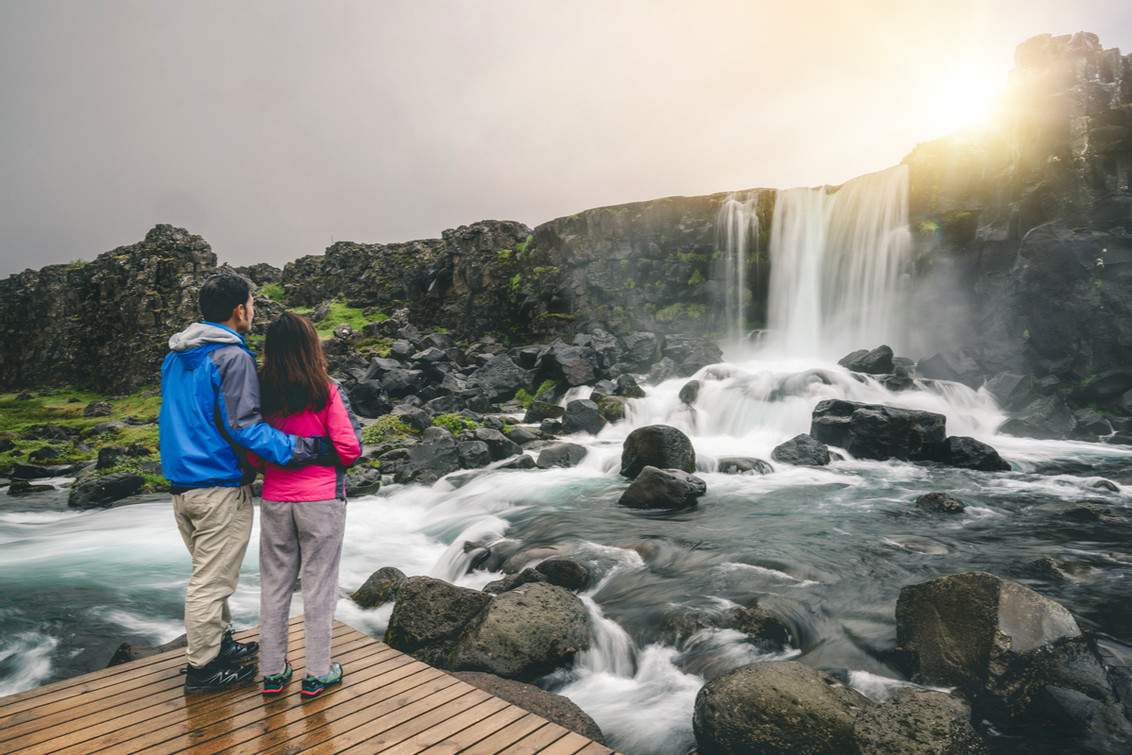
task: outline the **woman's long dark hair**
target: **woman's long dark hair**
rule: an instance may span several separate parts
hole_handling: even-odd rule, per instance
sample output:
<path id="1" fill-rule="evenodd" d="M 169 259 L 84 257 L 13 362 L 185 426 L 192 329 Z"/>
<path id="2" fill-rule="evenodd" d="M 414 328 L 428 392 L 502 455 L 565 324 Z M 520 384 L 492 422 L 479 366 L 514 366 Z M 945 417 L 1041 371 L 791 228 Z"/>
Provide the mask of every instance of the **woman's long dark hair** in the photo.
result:
<path id="1" fill-rule="evenodd" d="M 286 311 L 268 326 L 266 333 L 264 351 L 264 364 L 260 372 L 261 408 L 264 415 L 290 415 L 298 413 L 309 407 L 314 411 L 322 411 L 329 398 L 329 379 L 326 360 L 316 331 L 306 318 Z"/>

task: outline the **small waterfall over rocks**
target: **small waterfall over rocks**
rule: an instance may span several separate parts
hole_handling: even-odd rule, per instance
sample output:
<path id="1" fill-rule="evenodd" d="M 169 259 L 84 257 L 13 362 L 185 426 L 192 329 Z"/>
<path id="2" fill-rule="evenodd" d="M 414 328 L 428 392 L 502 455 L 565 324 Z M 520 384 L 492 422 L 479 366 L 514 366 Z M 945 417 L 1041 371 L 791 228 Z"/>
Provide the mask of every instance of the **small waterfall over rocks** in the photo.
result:
<path id="1" fill-rule="evenodd" d="M 716 247 L 723 252 L 718 278 L 722 279 L 724 287 L 721 306 L 726 327 L 726 341 L 737 344 L 746 339 L 748 332 L 747 314 L 752 298 L 752 290 L 748 282 L 748 253 L 758 248 L 760 230 L 757 212 L 760 192 L 733 192 L 723 200 L 716 221 Z"/>
<path id="2" fill-rule="evenodd" d="M 904 165 L 854 179 L 836 190 L 799 188 L 778 193 L 770 236 L 771 271 L 766 345 L 775 356 L 835 359 L 853 350 L 888 343 L 898 353 L 909 341 L 902 323 L 909 282 L 911 245 L 908 227 L 908 169 Z"/>

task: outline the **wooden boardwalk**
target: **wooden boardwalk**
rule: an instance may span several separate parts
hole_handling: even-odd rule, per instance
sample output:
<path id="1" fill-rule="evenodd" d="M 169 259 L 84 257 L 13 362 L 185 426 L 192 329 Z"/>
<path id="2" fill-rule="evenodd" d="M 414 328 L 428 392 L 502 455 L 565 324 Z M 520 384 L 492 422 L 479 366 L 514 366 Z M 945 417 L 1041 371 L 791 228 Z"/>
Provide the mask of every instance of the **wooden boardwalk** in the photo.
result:
<path id="1" fill-rule="evenodd" d="M 27 755 L 152 752 L 157 753 L 397 753 L 545 753 L 549 755 L 613 754 L 611 750 L 409 657 L 346 625 L 335 622 L 331 656 L 343 664 L 345 681 L 314 699 L 302 702 L 298 693 L 304 661 L 301 616 L 291 621 L 290 659 L 297 672 L 282 694 L 268 699 L 260 694 L 258 684 L 217 692 L 184 692 L 183 683 L 184 650 L 173 651 L 0 698 L 0 752 Z M 242 639 L 256 638 L 255 629 L 237 635 Z"/>

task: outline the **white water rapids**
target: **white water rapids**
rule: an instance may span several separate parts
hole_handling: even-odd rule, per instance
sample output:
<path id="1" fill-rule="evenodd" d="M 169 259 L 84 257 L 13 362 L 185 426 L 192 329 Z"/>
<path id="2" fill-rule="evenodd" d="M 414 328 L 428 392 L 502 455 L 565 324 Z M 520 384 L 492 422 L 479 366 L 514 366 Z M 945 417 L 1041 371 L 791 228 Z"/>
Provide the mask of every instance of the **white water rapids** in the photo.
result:
<path id="1" fill-rule="evenodd" d="M 456 474 L 432 486 L 393 486 L 350 502 L 337 618 L 380 638 L 392 607 L 364 612 L 346 598 L 376 569 L 387 565 L 477 588 L 500 575 L 469 569 L 464 541 L 570 556 L 587 566 L 594 580 L 582 597 L 592 616 L 592 642 L 573 668 L 556 673 L 542 683 L 577 702 L 605 731 L 609 745 L 628 755 L 682 755 L 694 745 L 691 708 L 704 681 L 740 665 L 768 658 L 795 658 L 819 668 L 841 670 L 853 685 L 875 699 L 906 682 L 883 658 L 895 640 L 894 607 L 901 586 L 977 568 L 1023 583 L 1064 604 L 1093 631 L 1105 653 L 1132 658 L 1127 586 L 1132 578 L 1129 521 L 1132 447 L 1013 438 L 995 433 L 1004 416 L 988 393 L 949 383 L 925 382 L 898 394 L 833 362 L 849 350 L 889 343 L 902 355 L 899 329 L 906 261 L 899 255 L 904 220 L 888 200 L 907 187 L 899 171 L 855 181 L 831 196 L 818 189 L 783 193 L 774 223 L 772 328 L 759 348 L 731 345 L 725 362 L 699 371 L 700 394 L 691 408 L 677 398 L 686 378 L 647 387 L 648 397 L 630 402 L 626 419 L 595 436 L 569 437 L 589 450 L 580 467 L 534 471 L 481 470 Z M 181 634 L 181 601 L 190 566 L 165 496 L 102 511 L 70 512 L 63 491 L 0 501 L 0 696 L 103 666 L 121 640 L 158 644 Z M 941 412 L 950 435 L 969 435 L 994 445 L 1014 468 L 1009 473 L 986 473 L 927 465 L 845 459 L 823 469 L 774 464 L 771 475 L 725 475 L 716 470 L 723 455 L 769 459 L 772 448 L 807 429 L 816 402 L 833 397 Z M 695 509 L 657 514 L 621 509 L 616 502 L 629 483 L 618 475 L 622 442 L 632 429 L 657 422 L 677 426 L 691 437 L 708 490 Z M 799 648 L 758 645 L 739 632 L 686 621 L 757 602 L 792 624 Z M 258 623 L 257 537 L 254 533 L 233 607 L 239 627 Z M 925 515 L 910 505 L 917 495 L 935 490 L 948 491 L 968 504 L 957 516 Z M 1068 507 L 1089 500 L 1122 515 L 1107 523 L 1084 523 L 1061 516 Z M 1102 476 L 1121 483 L 1118 493 L 1092 487 Z M 786 264 L 789 237 L 799 259 Z M 788 280 L 797 298 L 781 295 Z"/>

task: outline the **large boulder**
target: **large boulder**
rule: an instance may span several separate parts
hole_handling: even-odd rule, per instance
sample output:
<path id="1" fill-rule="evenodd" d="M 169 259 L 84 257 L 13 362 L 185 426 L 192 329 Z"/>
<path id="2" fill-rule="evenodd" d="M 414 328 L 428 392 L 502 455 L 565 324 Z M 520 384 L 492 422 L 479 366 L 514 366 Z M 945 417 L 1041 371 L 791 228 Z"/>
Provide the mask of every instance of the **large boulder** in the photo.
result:
<path id="1" fill-rule="evenodd" d="M 968 572 L 903 587 L 896 606 L 897 639 L 898 651 L 908 654 L 909 669 L 927 684 L 955 686 L 968 700 L 997 684 L 997 679 L 1019 654 L 1052 643 L 1061 638 L 1081 636 L 1081 632 L 1071 613 L 1060 605 L 1019 584 L 982 572 Z"/>
<path id="2" fill-rule="evenodd" d="M 877 375 L 894 373 L 894 354 L 892 349 L 885 344 L 871 351 L 865 350 L 856 351 L 839 360 L 838 364 L 851 371 Z"/>
<path id="3" fill-rule="evenodd" d="M 698 693 L 694 708 L 693 727 L 700 755 L 729 755 L 739 753 L 810 753 L 814 755 L 844 755 L 857 752 L 854 735 L 856 717 L 874 705 L 868 699 L 830 676 L 797 662 L 777 661 L 746 665 L 708 682 Z"/>
<path id="4" fill-rule="evenodd" d="M 1076 421 L 1065 399 L 1056 394 L 1036 397 L 1016 412 L 1000 427 L 999 431 L 1010 435 L 1043 439 L 1063 439 L 1071 437 L 1076 427 Z"/>
<path id="5" fill-rule="evenodd" d="M 805 466 L 821 466 L 828 465 L 831 460 L 831 454 L 827 445 L 807 434 L 800 434 L 774 448 L 771 455 L 774 460 L 783 463 Z"/>
<path id="6" fill-rule="evenodd" d="M 541 379 L 548 379 L 574 386 L 590 384 L 596 379 L 595 368 L 597 361 L 597 355 L 592 349 L 566 344 L 559 340 L 546 347 L 536 363 L 536 368 Z"/>
<path id="7" fill-rule="evenodd" d="M 896 691 L 879 705 L 864 711 L 855 719 L 854 732 L 860 752 L 867 755 L 980 755 L 986 752 L 985 744 L 972 725 L 970 706 L 960 699 L 939 691 L 925 689 L 905 688 Z"/>
<path id="8" fill-rule="evenodd" d="M 380 457 L 382 474 L 391 474 L 395 483 L 432 483 L 444 476 L 461 468 L 461 458 L 456 442 L 450 438 L 429 442 L 410 447 L 391 450 Z"/>
<path id="9" fill-rule="evenodd" d="M 413 576 L 402 581 L 397 591 L 397 598 L 384 638 L 385 644 L 439 668 L 449 668 L 448 660 L 458 638 L 468 625 L 492 600 L 492 596 L 482 591 L 459 587 L 431 577 Z"/>
<path id="10" fill-rule="evenodd" d="M 810 432 L 812 437 L 826 444 L 846 449 L 853 457 L 880 460 L 894 459 L 905 460 L 942 460 L 946 452 L 945 416 L 937 413 L 834 399 L 822 400 L 814 409 Z"/>
<path id="11" fill-rule="evenodd" d="M 463 671 L 484 671 L 511 679 L 531 681 L 557 669 L 570 666 L 577 652 L 588 649 L 590 637 L 589 617 L 585 606 L 578 597 L 566 589 L 545 583 L 535 582 L 518 587 L 493 598 L 476 622 L 462 635 L 452 655 L 451 669 Z"/>
<path id="12" fill-rule="evenodd" d="M 564 442 L 555 442 L 544 447 L 540 450 L 537 460 L 538 468 L 569 467 L 577 466 L 587 455 L 587 449 L 579 444 Z"/>
<path id="13" fill-rule="evenodd" d="M 395 567 L 383 567 L 372 574 L 360 588 L 351 595 L 352 600 L 359 606 L 366 609 L 376 608 L 392 600 L 396 599 L 398 590 L 407 577 L 401 570 Z"/>
<path id="14" fill-rule="evenodd" d="M 564 433 L 569 434 L 584 432 L 597 435 L 608 423 L 600 408 L 595 402 L 588 399 L 578 399 L 569 402 L 562 417 L 562 428 Z"/>
<path id="15" fill-rule="evenodd" d="M 911 670 L 926 684 L 954 686 L 958 694 L 971 701 L 977 719 L 986 720 L 1003 733 L 1040 742 L 1051 751 L 1091 753 L 1132 752 L 1132 725 L 1107 669 L 1067 609 L 1024 587 L 988 574 L 975 572 L 937 579 L 902 589 L 896 610 L 898 654 L 904 654 Z"/>
<path id="16" fill-rule="evenodd" d="M 690 438 L 677 428 L 665 425 L 650 425 L 632 431 L 624 441 L 621 462 L 620 474 L 631 479 L 635 478 L 645 466 L 651 466 L 663 469 L 676 469 L 691 473 L 696 470 L 696 456 Z"/>
<path id="17" fill-rule="evenodd" d="M 473 433 L 475 441 L 479 441 L 486 445 L 492 460 L 499 461 L 522 453 L 521 447 L 498 430 L 486 427 L 480 427 L 475 429 Z"/>
<path id="18" fill-rule="evenodd" d="M 641 509 L 672 509 L 687 508 L 695 505 L 698 498 L 706 492 L 706 483 L 700 478 L 678 469 L 660 469 L 647 465 L 630 484 L 619 500 L 619 505 Z"/>
<path id="19" fill-rule="evenodd" d="M 467 386 L 484 394 L 488 400 L 494 403 L 511 399 L 520 388 L 528 388 L 531 382 L 531 373 L 518 367 L 507 354 L 497 354 L 475 371 L 467 381 Z"/>
<path id="20" fill-rule="evenodd" d="M 87 479 L 76 483 L 71 489 L 68 496 L 68 504 L 70 508 L 84 509 L 104 507 L 120 500 L 139 493 L 146 484 L 145 478 L 140 474 L 121 472 Z"/>
<path id="21" fill-rule="evenodd" d="M 946 440 L 946 449 L 943 455 L 943 460 L 951 466 L 982 471 L 1011 471 L 1011 465 L 1000 456 L 996 449 L 985 443 L 966 436 L 949 436 Z"/>
<path id="22" fill-rule="evenodd" d="M 457 678 L 503 700 L 577 733 L 592 741 L 600 743 L 604 741 L 604 734 L 593 719 L 568 698 L 541 689 L 533 685 L 482 672 L 459 671 L 451 674 Z"/>

